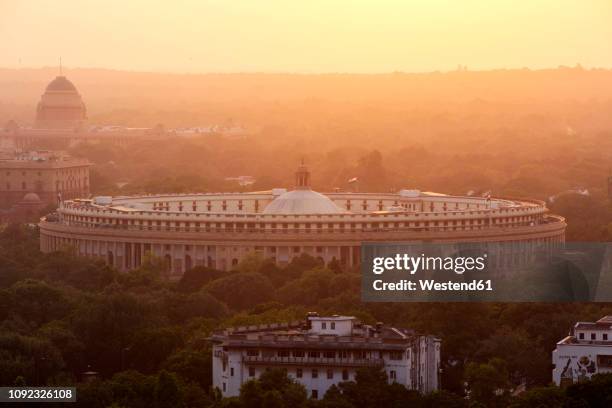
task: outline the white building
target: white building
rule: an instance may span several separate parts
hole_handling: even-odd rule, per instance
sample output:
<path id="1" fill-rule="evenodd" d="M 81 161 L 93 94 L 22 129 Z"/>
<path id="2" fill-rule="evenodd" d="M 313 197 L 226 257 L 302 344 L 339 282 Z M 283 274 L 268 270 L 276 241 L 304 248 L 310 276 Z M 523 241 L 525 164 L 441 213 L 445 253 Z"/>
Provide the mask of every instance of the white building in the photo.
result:
<path id="1" fill-rule="evenodd" d="M 558 385 L 567 385 L 581 380 L 588 379 L 595 374 L 612 372 L 612 316 L 606 316 L 595 322 L 579 322 L 574 325 L 572 333 L 558 343 L 552 354 L 553 370 L 553 381 Z"/>
<path id="2" fill-rule="evenodd" d="M 439 389 L 440 340 L 432 336 L 418 335 L 414 331 L 384 326 L 380 323 L 374 326 L 362 324 L 350 316 L 319 317 L 316 313 L 310 313 L 306 320 L 301 322 L 232 328 L 213 334 L 213 386 L 219 388 L 225 397 L 237 396 L 243 383 L 258 378 L 267 368 L 285 368 L 289 376 L 304 386 L 311 398 L 320 399 L 332 385 L 355 379 L 357 369 L 364 367 L 379 367 L 385 371 L 390 382 L 396 382 L 412 389 L 425 393 Z"/>

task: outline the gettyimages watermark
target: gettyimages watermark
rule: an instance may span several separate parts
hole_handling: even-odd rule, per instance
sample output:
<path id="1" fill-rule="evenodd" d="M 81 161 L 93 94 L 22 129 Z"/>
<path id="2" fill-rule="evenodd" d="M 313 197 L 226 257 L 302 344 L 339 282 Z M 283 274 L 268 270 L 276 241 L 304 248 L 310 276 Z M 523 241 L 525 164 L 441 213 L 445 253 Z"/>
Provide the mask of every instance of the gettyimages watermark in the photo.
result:
<path id="1" fill-rule="evenodd" d="M 612 243 L 562 243 L 545 241 L 537 244 L 517 242 L 442 244 L 395 243 L 391 244 L 365 243 L 361 246 L 362 300 L 373 302 L 438 302 L 461 301 L 518 302 L 572 302 L 577 301 L 612 302 Z"/>

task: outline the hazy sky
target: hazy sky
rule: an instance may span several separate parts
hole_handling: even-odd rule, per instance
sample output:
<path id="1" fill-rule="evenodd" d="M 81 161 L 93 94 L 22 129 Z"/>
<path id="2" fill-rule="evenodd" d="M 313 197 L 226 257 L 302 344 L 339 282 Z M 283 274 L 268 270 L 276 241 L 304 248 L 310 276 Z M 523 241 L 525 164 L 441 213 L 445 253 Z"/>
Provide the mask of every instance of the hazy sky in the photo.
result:
<path id="1" fill-rule="evenodd" d="M 531 67 L 536 68 L 581 64 L 587 67 L 612 67 L 612 0 L 339 0 L 226 0 L 222 1 L 208 0 L 0 0 L 0 67 L 36 67 L 56 65 L 60 55 L 68 67 L 95 67 L 150 71 L 193 72 L 371 72 L 453 70 L 460 64 L 476 69 Z"/>

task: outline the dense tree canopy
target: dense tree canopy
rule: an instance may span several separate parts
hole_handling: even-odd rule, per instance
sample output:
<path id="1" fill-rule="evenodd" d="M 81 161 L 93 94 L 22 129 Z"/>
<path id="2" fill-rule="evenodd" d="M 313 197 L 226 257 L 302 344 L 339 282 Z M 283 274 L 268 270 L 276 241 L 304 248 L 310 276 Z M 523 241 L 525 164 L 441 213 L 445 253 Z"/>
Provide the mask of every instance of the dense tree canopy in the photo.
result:
<path id="1" fill-rule="evenodd" d="M 163 279 L 163 264 L 151 258 L 138 270 L 122 274 L 94 260 L 77 257 L 68 250 L 43 255 L 38 250 L 35 228 L 10 225 L 0 232 L 0 250 L 5 261 L 0 268 L 0 384 L 78 384 L 80 406 L 91 407 L 123 406 L 248 407 L 294 406 L 340 408 L 375 406 L 462 407 L 472 406 L 477 401 L 484 406 L 508 406 L 525 407 L 536 402 L 542 406 L 605 406 L 609 377 L 601 376 L 591 383 L 578 385 L 562 390 L 550 386 L 550 352 L 575 321 L 594 319 L 612 312 L 607 304 L 407 304 L 362 303 L 359 296 L 360 280 L 357 271 L 336 269 L 304 254 L 282 269 L 255 255 L 248 257 L 232 271 L 225 272 L 199 267 L 189 270 L 178 283 Z M 302 387 L 275 370 L 245 385 L 239 398 L 224 399 L 212 388 L 211 346 L 206 339 L 215 328 L 302 319 L 309 310 L 354 315 L 369 323 L 379 321 L 439 336 L 442 340 L 442 391 L 424 396 L 388 382 L 383 372 L 361 371 L 354 382 L 341 383 L 316 402 L 309 399 Z M 98 380 L 82 383 L 84 371 L 97 371 Z M 517 398 L 511 395 L 521 385 L 526 385 L 529 391 Z"/>

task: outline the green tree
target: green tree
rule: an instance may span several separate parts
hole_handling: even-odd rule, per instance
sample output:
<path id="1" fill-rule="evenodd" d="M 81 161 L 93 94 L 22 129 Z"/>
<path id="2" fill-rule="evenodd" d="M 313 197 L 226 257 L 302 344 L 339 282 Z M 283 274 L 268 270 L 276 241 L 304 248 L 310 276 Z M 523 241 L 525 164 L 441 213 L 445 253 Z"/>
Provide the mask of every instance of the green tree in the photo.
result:
<path id="1" fill-rule="evenodd" d="M 441 390 L 426 395 L 423 397 L 422 404 L 422 408 L 466 408 L 468 405 L 467 401 L 462 397 L 458 395 L 445 390 Z"/>
<path id="2" fill-rule="evenodd" d="M 530 389 L 518 397 L 510 406 L 510 408 L 529 408 L 533 407 L 542 408 L 551 408 L 564 407 L 568 403 L 568 399 L 565 394 L 564 390 L 556 386 L 550 386 L 546 387 L 538 387 Z"/>
<path id="3" fill-rule="evenodd" d="M 465 380 L 470 400 L 483 403 L 487 406 L 504 406 L 509 386 L 508 374 L 505 361 L 495 358 L 486 363 L 470 363 L 466 366 L 465 375 Z"/>
<path id="4" fill-rule="evenodd" d="M 27 322 L 31 322 L 37 326 L 49 321 L 63 317 L 69 310 L 71 306 L 61 290 L 40 281 L 28 279 L 16 283 L 10 287 L 12 302 L 10 312 L 21 317 Z"/>
<path id="5" fill-rule="evenodd" d="M 183 396 L 176 377 L 172 374 L 162 369 L 158 376 L 157 384 L 155 388 L 155 408 L 175 408 L 183 406 Z"/>
<path id="6" fill-rule="evenodd" d="M 294 408 L 304 407 L 307 401 L 307 396 L 306 391 L 303 386 L 287 376 L 286 370 L 280 369 L 271 369 L 263 373 L 258 379 L 250 380 L 243 384 L 240 390 L 240 401 L 243 407 L 248 408 L 266 408 L 270 407 L 287 408 Z"/>
<path id="7" fill-rule="evenodd" d="M 167 361 L 163 364 L 163 368 L 171 372 L 175 373 L 187 382 L 195 382 L 201 386 L 205 390 L 209 389 L 212 385 L 212 363 L 211 348 L 209 347 L 202 350 L 196 350 L 188 348 L 179 350 L 167 359 Z"/>
<path id="8" fill-rule="evenodd" d="M 567 387 L 566 394 L 569 399 L 568 404 L 578 404 L 582 401 L 586 403 L 586 406 L 593 408 L 602 408 L 612 406 L 612 373 L 608 373 L 604 374 L 596 374 L 588 381 L 580 382 Z"/>
<path id="9" fill-rule="evenodd" d="M 213 281 L 206 286 L 205 290 L 230 307 L 239 310 L 248 308 L 263 302 L 271 300 L 274 292 L 274 289 L 269 279 L 258 273 L 235 273 L 226 277 Z"/>

